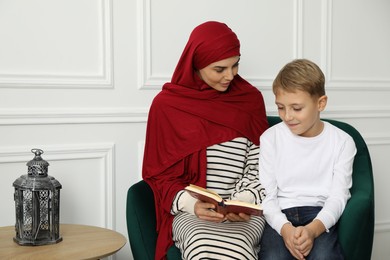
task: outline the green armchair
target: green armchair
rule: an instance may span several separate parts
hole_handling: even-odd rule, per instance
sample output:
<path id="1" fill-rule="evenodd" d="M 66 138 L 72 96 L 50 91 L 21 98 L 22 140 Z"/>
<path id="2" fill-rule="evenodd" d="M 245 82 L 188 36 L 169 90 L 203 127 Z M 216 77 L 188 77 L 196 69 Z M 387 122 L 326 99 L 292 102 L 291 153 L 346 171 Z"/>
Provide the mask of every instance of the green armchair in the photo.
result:
<path id="1" fill-rule="evenodd" d="M 353 167 L 353 185 L 351 189 L 352 198 L 348 201 L 344 212 L 339 222 L 339 238 L 346 260 L 369 260 L 371 256 L 373 242 L 374 228 L 374 188 L 372 167 L 369 152 L 366 143 L 358 131 L 350 125 L 346 123 L 334 120 L 325 120 L 338 127 L 351 135 L 356 143 L 357 149 Z M 127 206 L 126 210 L 127 226 L 130 244 L 133 256 L 135 260 L 139 260 L 154 259 L 155 249 L 157 236 L 156 229 L 156 223 L 153 192 L 145 181 L 140 181 L 129 188 L 127 196 Z M 173 245 L 169 250 L 167 256 L 168 259 L 182 259 L 179 250 Z M 269 116 L 268 119 L 270 126 L 280 122 L 280 118 L 275 116 Z"/>

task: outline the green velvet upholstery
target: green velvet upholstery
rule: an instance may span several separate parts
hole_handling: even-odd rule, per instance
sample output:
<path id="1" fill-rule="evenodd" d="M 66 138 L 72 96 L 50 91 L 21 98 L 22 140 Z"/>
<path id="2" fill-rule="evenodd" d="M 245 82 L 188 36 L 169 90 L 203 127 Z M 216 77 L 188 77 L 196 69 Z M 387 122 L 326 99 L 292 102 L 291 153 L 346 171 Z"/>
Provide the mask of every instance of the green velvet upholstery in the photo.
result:
<path id="1" fill-rule="evenodd" d="M 366 144 L 362 137 L 357 130 L 348 124 L 338 121 L 324 119 L 351 135 L 356 143 L 357 151 L 353 167 L 353 186 L 351 190 L 352 197 L 348 202 L 344 212 L 339 222 L 339 238 L 346 260 L 369 260 L 371 257 L 374 229 L 374 189 L 372 167 L 369 152 Z M 135 260 L 141 260 L 154 259 L 155 248 L 157 236 L 156 231 L 156 223 L 153 194 L 151 189 L 144 181 L 140 181 L 129 188 L 127 196 L 127 207 L 126 211 L 128 234 L 132 253 Z M 168 259 L 181 259 L 179 250 L 173 245 L 169 250 L 167 255 Z M 269 116 L 268 120 L 271 126 L 279 122 L 279 117 Z"/>

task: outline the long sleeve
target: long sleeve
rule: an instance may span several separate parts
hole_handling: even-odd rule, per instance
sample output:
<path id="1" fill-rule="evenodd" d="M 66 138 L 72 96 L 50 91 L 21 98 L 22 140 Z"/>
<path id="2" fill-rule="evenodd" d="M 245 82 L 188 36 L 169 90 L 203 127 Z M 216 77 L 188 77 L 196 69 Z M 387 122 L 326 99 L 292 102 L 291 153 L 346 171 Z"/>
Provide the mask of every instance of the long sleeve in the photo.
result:
<path id="1" fill-rule="evenodd" d="M 194 211 L 194 207 L 197 200 L 184 190 L 180 190 L 177 194 L 174 199 L 172 204 L 171 213 L 172 215 L 176 215 L 182 212 L 187 212 L 193 215 L 195 215 Z"/>
<path id="2" fill-rule="evenodd" d="M 350 198 L 350 194 L 349 190 L 352 186 L 352 169 L 355 153 L 356 155 L 356 147 L 354 142 L 352 138 L 348 136 L 340 138 L 342 142 L 338 150 L 337 149 L 338 154 L 336 154 L 335 159 L 333 170 L 333 177 L 330 191 L 322 210 L 319 213 L 316 218 L 322 221 L 326 228 L 328 229 L 334 225 L 338 220 L 341 216 L 348 200 Z"/>
<path id="3" fill-rule="evenodd" d="M 278 183 L 276 177 L 275 171 L 276 157 L 276 150 L 274 146 L 275 141 L 275 137 L 268 133 L 267 136 L 262 136 L 260 139 L 261 146 L 259 156 L 259 176 L 260 182 L 265 189 L 266 196 L 263 202 L 263 212 L 266 219 L 270 226 L 274 229 L 280 234 L 281 228 L 285 223 L 289 222 L 286 217 L 284 213 L 282 213 L 282 209 L 279 204 L 278 197 Z"/>
<path id="4" fill-rule="evenodd" d="M 265 195 L 264 193 L 264 189 L 259 182 L 259 166 L 258 162 L 259 154 L 259 146 L 252 143 L 253 142 L 248 141 L 247 152 L 245 163 L 244 170 L 242 177 L 236 182 L 235 189 L 230 198 L 230 199 L 243 201 L 257 204 L 261 204 Z"/>

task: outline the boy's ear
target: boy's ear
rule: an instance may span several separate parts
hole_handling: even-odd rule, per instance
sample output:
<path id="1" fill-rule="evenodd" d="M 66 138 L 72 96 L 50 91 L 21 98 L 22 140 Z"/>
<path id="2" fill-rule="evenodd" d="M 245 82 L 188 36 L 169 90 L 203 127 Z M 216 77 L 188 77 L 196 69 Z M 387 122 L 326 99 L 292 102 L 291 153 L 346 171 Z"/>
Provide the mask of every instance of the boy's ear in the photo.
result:
<path id="1" fill-rule="evenodd" d="M 318 107 L 319 111 L 323 111 L 325 108 L 327 104 L 327 99 L 329 98 L 325 95 L 321 96 L 318 100 Z"/>

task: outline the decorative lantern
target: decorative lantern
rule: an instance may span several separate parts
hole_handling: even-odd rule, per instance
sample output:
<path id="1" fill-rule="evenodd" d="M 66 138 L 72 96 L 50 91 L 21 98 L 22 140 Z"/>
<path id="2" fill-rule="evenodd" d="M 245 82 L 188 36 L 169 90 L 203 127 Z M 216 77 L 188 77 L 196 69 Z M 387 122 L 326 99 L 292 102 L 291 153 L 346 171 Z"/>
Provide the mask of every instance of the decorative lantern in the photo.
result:
<path id="1" fill-rule="evenodd" d="M 43 151 L 39 149 L 32 149 L 31 152 L 35 154 L 35 158 L 27 163 L 28 169 L 28 175 L 23 175 L 14 182 L 15 191 L 14 195 L 16 215 L 16 223 L 15 225 L 16 235 L 13 240 L 20 245 L 39 245 L 54 244 L 62 241 L 62 237 L 60 237 L 59 224 L 60 194 L 61 184 L 52 177 L 48 176 L 48 169 L 49 163 L 41 158 Z"/>

